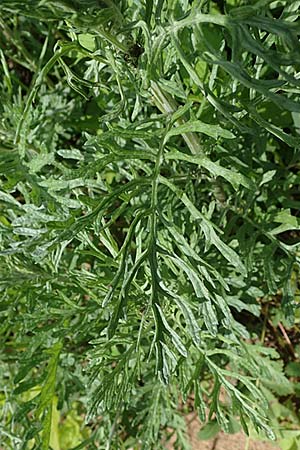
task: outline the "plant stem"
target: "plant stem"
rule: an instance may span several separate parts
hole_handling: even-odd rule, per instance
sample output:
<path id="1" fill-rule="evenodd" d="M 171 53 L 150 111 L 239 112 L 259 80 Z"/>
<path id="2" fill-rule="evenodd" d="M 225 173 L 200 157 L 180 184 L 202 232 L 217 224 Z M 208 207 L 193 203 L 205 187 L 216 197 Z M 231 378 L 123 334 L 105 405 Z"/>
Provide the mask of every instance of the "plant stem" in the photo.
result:
<path id="1" fill-rule="evenodd" d="M 158 83 L 151 81 L 151 92 L 153 96 L 153 100 L 155 104 L 160 111 L 165 114 L 169 114 L 170 115 L 177 111 L 178 107 L 177 103 L 171 96 L 164 92 L 163 92 Z M 191 131 L 187 133 L 182 133 L 182 136 L 190 150 L 192 154 L 199 155 L 201 152 L 201 147 L 199 139 L 197 135 Z M 177 125 L 181 125 L 185 123 L 185 119 L 179 118 L 176 122 Z"/>

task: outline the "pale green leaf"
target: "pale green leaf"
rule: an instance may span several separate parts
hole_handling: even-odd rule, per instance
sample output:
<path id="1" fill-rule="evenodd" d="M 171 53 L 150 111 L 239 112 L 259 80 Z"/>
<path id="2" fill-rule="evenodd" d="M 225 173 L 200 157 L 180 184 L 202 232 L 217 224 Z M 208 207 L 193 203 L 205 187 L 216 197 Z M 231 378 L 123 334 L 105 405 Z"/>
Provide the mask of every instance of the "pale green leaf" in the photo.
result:
<path id="1" fill-rule="evenodd" d="M 218 139 L 220 137 L 227 139 L 234 139 L 235 135 L 228 130 L 224 129 L 218 125 L 208 124 L 200 121 L 199 119 L 195 121 L 190 121 L 173 128 L 168 132 L 166 136 L 166 140 L 173 136 L 179 135 L 191 132 L 198 132 L 214 138 L 214 139 Z"/>

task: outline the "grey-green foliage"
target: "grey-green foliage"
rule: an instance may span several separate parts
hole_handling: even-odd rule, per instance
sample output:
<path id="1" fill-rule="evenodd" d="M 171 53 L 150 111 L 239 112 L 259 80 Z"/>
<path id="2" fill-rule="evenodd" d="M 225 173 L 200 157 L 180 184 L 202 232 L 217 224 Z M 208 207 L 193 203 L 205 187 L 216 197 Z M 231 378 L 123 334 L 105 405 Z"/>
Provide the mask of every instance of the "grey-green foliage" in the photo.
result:
<path id="1" fill-rule="evenodd" d="M 291 275 L 297 261 L 297 241 L 298 219 L 300 83 L 299 1 L 230 1 L 221 12 L 213 2 L 201 0 L 138 1 L 22 1 L 0 0 L 1 84 L 0 222 L 1 232 L 1 366 L 3 415 L 1 445 L 7 448 L 48 448 L 53 398 L 58 396 L 58 409 L 64 414 L 74 400 L 81 401 L 88 421 L 94 426 L 87 448 L 160 448 L 160 441 L 172 428 L 177 429 L 177 448 L 187 448 L 182 413 L 186 399 L 193 397 L 201 422 L 215 416 L 224 430 L 229 430 L 232 415 L 237 415 L 246 431 L 249 420 L 272 439 L 273 433 L 268 424 L 268 409 L 259 384 L 269 377 L 270 360 L 278 357 L 257 345 L 244 318 L 259 317 L 259 299 L 278 293 L 287 318 L 292 322 L 294 302 Z"/>

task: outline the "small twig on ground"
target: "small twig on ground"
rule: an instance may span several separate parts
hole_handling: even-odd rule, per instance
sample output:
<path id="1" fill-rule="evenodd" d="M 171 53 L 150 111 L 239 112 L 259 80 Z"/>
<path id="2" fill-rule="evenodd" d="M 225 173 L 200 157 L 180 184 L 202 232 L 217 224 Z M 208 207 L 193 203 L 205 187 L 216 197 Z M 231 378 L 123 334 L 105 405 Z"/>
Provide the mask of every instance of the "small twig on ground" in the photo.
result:
<path id="1" fill-rule="evenodd" d="M 293 346 L 288 336 L 284 327 L 280 321 L 278 324 L 278 328 L 279 328 L 287 343 L 289 348 L 292 355 L 295 356 L 295 354 Z"/>

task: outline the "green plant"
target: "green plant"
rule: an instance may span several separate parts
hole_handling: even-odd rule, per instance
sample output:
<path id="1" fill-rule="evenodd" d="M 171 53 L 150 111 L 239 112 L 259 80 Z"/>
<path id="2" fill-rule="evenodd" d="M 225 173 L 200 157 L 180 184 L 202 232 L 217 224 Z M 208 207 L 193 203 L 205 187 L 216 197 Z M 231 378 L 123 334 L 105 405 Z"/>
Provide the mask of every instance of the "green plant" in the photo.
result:
<path id="1" fill-rule="evenodd" d="M 66 416 L 74 401 L 78 402 L 78 414 L 84 414 L 91 433 L 77 448 L 162 448 L 173 428 L 177 432 L 176 448 L 189 448 L 184 435 L 184 404 L 192 399 L 201 421 L 214 418 L 226 432 L 237 415 L 246 433 L 249 422 L 274 439 L 268 416 L 268 406 L 262 386 L 271 377 L 285 378 L 276 351 L 257 342 L 260 331 L 247 325 L 254 318 L 260 323 L 261 304 L 277 294 L 283 315 L 290 325 L 294 319 L 296 284 L 292 277 L 298 267 L 299 143 L 299 1 L 229 1 L 220 8 L 209 0 L 104 1 L 90 0 L 29 1 L 1 0 L 0 9 L 2 78 L 0 178 L 1 274 L 1 358 L 3 418 L 1 431 L 2 447 L 18 449 L 35 448 L 48 450 L 54 411 Z"/>

